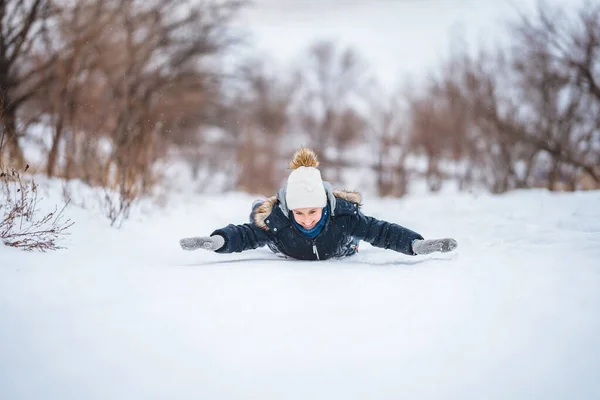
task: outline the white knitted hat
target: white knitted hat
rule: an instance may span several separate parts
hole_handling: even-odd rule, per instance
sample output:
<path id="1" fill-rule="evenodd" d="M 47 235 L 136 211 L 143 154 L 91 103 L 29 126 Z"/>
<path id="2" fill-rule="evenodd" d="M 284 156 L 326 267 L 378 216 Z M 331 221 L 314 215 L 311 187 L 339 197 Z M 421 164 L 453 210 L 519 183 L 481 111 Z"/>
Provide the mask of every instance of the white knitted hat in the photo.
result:
<path id="1" fill-rule="evenodd" d="M 301 166 L 291 172 L 288 178 L 286 193 L 286 201 L 288 209 L 292 210 L 300 208 L 321 208 L 325 207 L 327 203 L 327 199 L 320 172 L 317 168 Z"/>
<path id="2" fill-rule="evenodd" d="M 316 154 L 311 149 L 303 148 L 295 153 L 290 165 L 293 170 L 290 174 L 288 178 L 286 190 L 286 198 L 287 208 L 291 210 L 302 208 L 322 208 L 326 206 L 327 202 L 327 198 L 320 172 L 317 168 L 319 164 Z"/>

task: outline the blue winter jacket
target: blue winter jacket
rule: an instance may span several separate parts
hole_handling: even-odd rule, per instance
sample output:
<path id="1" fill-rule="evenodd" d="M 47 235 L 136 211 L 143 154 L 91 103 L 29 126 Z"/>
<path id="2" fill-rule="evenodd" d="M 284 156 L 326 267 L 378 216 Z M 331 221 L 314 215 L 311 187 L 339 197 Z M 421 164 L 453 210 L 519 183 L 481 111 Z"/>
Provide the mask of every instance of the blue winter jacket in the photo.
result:
<path id="1" fill-rule="evenodd" d="M 303 260 L 322 260 L 352 255 L 357 252 L 359 240 L 363 240 L 377 247 L 394 250 L 409 255 L 414 255 L 411 242 L 416 239 L 424 239 L 421 235 L 399 225 L 366 216 L 360 210 L 361 197 L 359 193 L 334 190 L 328 182 L 324 182 L 330 209 L 330 215 L 321 233 L 313 239 L 306 237 L 294 225 L 285 202 L 285 188 L 281 189 L 277 195 L 263 202 L 256 210 L 253 216 L 253 222 L 241 225 L 231 225 L 215 231 L 210 235 L 221 235 L 225 240 L 225 244 L 216 252 L 221 253 L 239 252 L 267 245 L 274 246 L 282 253 L 293 258 Z"/>

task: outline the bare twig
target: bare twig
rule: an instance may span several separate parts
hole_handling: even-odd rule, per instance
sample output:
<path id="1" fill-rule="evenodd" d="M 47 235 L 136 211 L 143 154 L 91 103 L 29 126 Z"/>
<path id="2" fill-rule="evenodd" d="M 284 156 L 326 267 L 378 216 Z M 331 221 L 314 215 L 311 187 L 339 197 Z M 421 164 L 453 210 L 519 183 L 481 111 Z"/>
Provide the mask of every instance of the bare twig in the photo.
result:
<path id="1" fill-rule="evenodd" d="M 64 205 L 57 214 L 57 207 L 50 213 L 38 215 L 38 198 L 37 184 L 32 180 L 25 182 L 17 171 L 12 170 L 10 174 L 2 172 L 0 176 L 0 182 L 2 189 L 0 196 L 3 200 L 0 204 L 0 238 L 5 245 L 20 248 L 27 251 L 38 250 L 43 252 L 63 248 L 56 243 L 58 239 L 69 234 L 68 230 L 75 224 L 69 219 L 65 219 L 63 213 L 68 203 Z"/>

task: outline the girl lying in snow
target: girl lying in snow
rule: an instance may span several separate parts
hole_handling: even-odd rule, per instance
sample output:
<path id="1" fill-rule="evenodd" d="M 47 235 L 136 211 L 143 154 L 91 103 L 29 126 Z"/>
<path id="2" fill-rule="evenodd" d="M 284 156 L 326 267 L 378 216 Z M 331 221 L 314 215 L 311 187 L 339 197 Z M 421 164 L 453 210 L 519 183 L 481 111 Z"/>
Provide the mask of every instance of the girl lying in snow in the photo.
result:
<path id="1" fill-rule="evenodd" d="M 180 239 L 180 245 L 185 250 L 205 249 L 221 253 L 239 252 L 268 245 L 271 250 L 296 259 L 307 260 L 324 260 L 335 257 L 343 257 L 356 254 L 360 240 L 366 241 L 377 247 L 394 250 L 408 255 L 427 254 L 434 252 L 448 252 L 457 248 L 457 242 L 451 238 L 426 240 L 419 234 L 401 226 L 363 215 L 361 211 L 361 197 L 359 193 L 333 190 L 330 183 L 322 181 L 317 158 L 312 150 L 304 148 L 295 153 L 290 165 L 292 171 L 288 178 L 286 187 L 282 188 L 277 195 L 266 200 L 257 202 L 253 205 L 249 223 L 241 225 L 231 224 L 224 228 L 216 230 L 208 237 L 196 237 Z"/>

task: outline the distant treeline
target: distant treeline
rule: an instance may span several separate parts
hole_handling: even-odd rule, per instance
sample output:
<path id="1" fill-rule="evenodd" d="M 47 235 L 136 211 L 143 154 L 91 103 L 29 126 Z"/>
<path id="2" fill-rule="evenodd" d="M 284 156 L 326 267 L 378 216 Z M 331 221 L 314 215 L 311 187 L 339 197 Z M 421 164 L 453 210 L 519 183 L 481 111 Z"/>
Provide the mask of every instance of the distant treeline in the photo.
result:
<path id="1" fill-rule="evenodd" d="M 330 181 L 342 184 L 345 169 L 359 165 L 373 170 L 379 195 L 402 196 L 410 179 L 421 174 L 433 191 L 449 180 L 457 181 L 462 189 L 481 185 L 496 193 L 518 188 L 545 187 L 554 190 L 600 189 L 600 4 L 593 1 L 577 9 L 562 9 L 541 5 L 535 15 L 517 15 L 506 33 L 510 45 L 473 54 L 455 46 L 451 57 L 421 81 L 404 85 L 395 91 L 383 90 L 373 77 L 365 60 L 352 49 L 343 49 L 329 42 L 316 43 L 307 50 L 300 64 L 275 73 L 267 59 L 248 59 L 226 73 L 222 67 L 225 58 L 232 59 L 245 44 L 232 25 L 245 1 L 139 0 L 80 0 L 76 2 L 43 0 L 0 2 L 0 67 L 1 113 L 0 166 L 19 168 L 32 161 L 24 159 L 24 147 L 38 144 L 44 149 L 43 173 L 117 189 L 131 198 L 143 194 L 160 182 L 162 162 L 177 157 L 186 161 L 194 172 L 226 173 L 230 188 L 270 194 L 286 174 L 286 160 L 299 144 L 315 148 Z M 425 160 L 425 167 L 417 171 L 409 161 L 412 156 Z"/>

